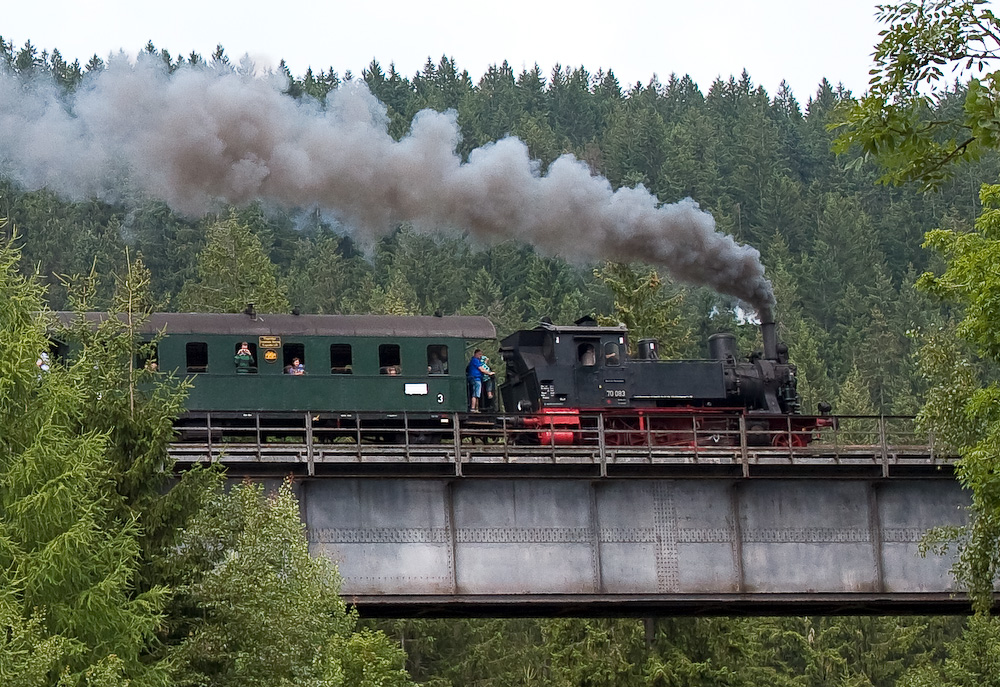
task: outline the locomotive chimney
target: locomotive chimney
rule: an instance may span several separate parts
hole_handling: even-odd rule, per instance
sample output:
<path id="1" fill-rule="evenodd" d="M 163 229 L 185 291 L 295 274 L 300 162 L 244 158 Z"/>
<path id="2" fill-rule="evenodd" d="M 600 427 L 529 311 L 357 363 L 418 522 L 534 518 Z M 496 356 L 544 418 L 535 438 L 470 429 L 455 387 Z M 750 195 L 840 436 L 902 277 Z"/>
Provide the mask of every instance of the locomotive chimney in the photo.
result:
<path id="1" fill-rule="evenodd" d="M 778 360 L 776 325 L 772 316 L 766 320 L 762 320 L 761 325 L 761 329 L 764 351 L 764 358 L 768 360 Z"/>

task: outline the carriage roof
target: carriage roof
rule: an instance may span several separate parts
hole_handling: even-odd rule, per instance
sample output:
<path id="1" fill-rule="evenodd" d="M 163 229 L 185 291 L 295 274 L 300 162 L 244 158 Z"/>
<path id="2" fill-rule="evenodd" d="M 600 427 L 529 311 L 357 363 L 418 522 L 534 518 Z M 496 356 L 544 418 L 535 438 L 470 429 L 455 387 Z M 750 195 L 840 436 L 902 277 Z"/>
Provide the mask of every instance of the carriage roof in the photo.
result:
<path id="1" fill-rule="evenodd" d="M 473 339 L 496 339 L 496 329 L 488 318 L 477 316 L 427 316 L 258 314 L 254 315 L 223 313 L 152 313 L 141 325 L 140 330 L 147 333 L 165 331 L 168 335 L 195 334 L 212 334 L 242 336 L 262 336 L 273 335 L 296 336 L 396 337 L 439 337 Z M 62 324 L 69 324 L 78 314 L 66 311 L 55 313 Z M 108 313 L 90 312 L 83 315 L 90 321 L 97 323 L 107 319 Z"/>

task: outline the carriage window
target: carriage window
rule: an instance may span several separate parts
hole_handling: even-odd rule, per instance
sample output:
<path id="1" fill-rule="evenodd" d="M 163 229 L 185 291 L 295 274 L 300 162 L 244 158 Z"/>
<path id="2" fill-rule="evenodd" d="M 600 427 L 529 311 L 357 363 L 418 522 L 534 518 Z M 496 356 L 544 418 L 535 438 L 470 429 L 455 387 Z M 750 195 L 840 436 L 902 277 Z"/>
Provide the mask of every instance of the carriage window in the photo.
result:
<path id="1" fill-rule="evenodd" d="M 427 361 L 428 373 L 432 375 L 443 374 L 448 374 L 448 348 L 444 345 L 429 345 L 427 348 Z"/>
<path id="2" fill-rule="evenodd" d="M 156 343 L 148 342 L 141 342 L 137 352 L 135 361 L 137 369 L 142 369 L 154 372 L 158 371 L 158 353 Z"/>
<path id="3" fill-rule="evenodd" d="M 48 352 L 51 359 L 63 361 L 67 358 L 69 351 L 69 347 L 67 343 L 57 340 L 50 340 L 48 348 Z"/>
<path id="4" fill-rule="evenodd" d="M 208 350 L 207 343 L 203 342 L 188 342 L 186 345 L 186 372 L 197 373 L 206 372 L 208 363 Z"/>
<path id="5" fill-rule="evenodd" d="M 578 346 L 578 359 L 581 365 L 586 366 L 592 366 L 596 365 L 596 355 L 594 345 L 589 343 L 585 343 Z"/>
<path id="6" fill-rule="evenodd" d="M 283 372 L 287 374 L 304 374 L 307 362 L 304 353 L 304 344 L 298 343 L 288 343 L 283 345 Z"/>
<path id="7" fill-rule="evenodd" d="M 619 345 L 613 342 L 609 342 L 604 345 L 605 366 L 620 366 Z"/>
<path id="8" fill-rule="evenodd" d="M 332 344 L 330 347 L 330 365 L 332 374 L 353 374 L 352 357 L 352 349 L 350 344 Z"/>
<path id="9" fill-rule="evenodd" d="M 234 364 L 237 373 L 257 373 L 257 344 L 247 341 L 239 341 L 234 344 Z"/>
<path id="10" fill-rule="evenodd" d="M 379 347 L 379 368 L 380 374 L 393 375 L 397 375 L 401 373 L 400 345 L 396 344 L 381 344 Z"/>

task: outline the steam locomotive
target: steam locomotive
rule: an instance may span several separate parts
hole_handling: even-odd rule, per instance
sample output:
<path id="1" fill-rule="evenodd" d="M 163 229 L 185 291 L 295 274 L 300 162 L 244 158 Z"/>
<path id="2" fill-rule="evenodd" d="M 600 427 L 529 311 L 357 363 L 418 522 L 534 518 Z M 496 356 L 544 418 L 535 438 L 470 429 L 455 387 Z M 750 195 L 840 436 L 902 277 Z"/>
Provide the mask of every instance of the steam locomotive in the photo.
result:
<path id="1" fill-rule="evenodd" d="M 537 440 L 541 443 L 578 443 L 587 435 L 587 416 L 600 412 L 605 443 L 612 445 L 770 444 L 804 446 L 810 442 L 819 428 L 832 425 L 832 418 L 802 416 L 795 367 L 789 363 L 787 346 L 777 342 L 775 323 L 762 323 L 764 351 L 740 361 L 732 333 L 720 333 L 709 337 L 709 360 L 659 360 L 657 341 L 645 338 L 637 343 L 638 358 L 629 358 L 626 327 L 597 326 L 596 321 L 586 317 L 572 326 L 557 326 L 547 322 L 534 329 L 518 331 L 503 340 L 501 350 L 508 372 L 500 390 L 506 409 L 524 414 L 523 426 L 538 428 Z"/>

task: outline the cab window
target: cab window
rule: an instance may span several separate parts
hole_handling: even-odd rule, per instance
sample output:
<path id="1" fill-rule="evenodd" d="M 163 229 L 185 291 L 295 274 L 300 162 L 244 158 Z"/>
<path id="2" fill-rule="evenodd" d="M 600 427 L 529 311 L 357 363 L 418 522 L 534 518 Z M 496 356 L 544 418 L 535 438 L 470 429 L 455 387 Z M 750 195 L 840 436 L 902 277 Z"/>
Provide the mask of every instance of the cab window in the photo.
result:
<path id="1" fill-rule="evenodd" d="M 619 344 L 612 342 L 607 342 L 604 347 L 604 361 L 605 366 L 620 366 L 620 355 Z"/>
<path id="2" fill-rule="evenodd" d="M 578 346 L 578 359 L 581 365 L 587 367 L 596 365 L 596 357 L 594 345 L 590 343 L 583 343 Z"/>

